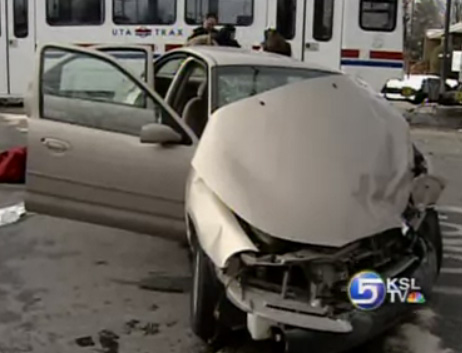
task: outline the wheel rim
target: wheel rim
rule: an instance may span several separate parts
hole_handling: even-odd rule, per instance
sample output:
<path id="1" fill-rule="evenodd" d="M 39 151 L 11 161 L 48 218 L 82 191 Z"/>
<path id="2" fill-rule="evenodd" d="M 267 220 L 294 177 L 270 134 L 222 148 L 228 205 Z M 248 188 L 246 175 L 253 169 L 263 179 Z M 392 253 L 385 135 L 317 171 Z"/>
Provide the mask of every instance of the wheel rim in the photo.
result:
<path id="1" fill-rule="evenodd" d="M 193 283 L 193 295 L 192 306 L 193 317 L 195 318 L 197 315 L 198 300 L 199 294 L 199 285 L 200 267 L 200 263 L 201 259 L 200 254 L 200 249 L 198 249 L 197 251 L 196 249 L 195 260 L 194 272 Z"/>

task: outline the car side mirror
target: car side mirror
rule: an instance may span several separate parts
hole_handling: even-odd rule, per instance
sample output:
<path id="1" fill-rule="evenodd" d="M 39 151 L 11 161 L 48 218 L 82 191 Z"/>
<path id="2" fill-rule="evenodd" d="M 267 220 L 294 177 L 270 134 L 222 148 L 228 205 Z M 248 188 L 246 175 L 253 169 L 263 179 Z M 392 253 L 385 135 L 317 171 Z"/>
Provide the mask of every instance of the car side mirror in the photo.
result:
<path id="1" fill-rule="evenodd" d="M 154 144 L 165 144 L 172 143 L 170 144 L 180 143 L 182 140 L 182 136 L 170 127 L 165 125 L 153 123 L 143 126 L 141 131 L 140 138 L 141 143 Z"/>

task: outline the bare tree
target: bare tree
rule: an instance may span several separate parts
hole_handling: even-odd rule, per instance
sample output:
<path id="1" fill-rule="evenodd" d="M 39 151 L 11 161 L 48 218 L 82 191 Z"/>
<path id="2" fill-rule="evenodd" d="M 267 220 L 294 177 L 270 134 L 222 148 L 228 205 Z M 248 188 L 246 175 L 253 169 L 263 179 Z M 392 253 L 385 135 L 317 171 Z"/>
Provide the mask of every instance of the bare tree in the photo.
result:
<path id="1" fill-rule="evenodd" d="M 434 0 L 422 0 L 418 1 L 412 0 L 408 1 L 414 1 L 414 11 L 407 20 L 405 17 L 405 21 L 409 24 L 412 18 L 412 31 L 408 32 L 406 40 L 406 51 L 411 59 L 417 61 L 422 58 L 423 50 L 423 45 L 427 30 L 429 29 L 442 28 L 443 22 L 436 4 Z M 457 0 L 455 1 L 462 2 L 462 0 Z M 410 24 L 407 29 L 410 30 Z"/>
<path id="2" fill-rule="evenodd" d="M 452 23 L 457 23 L 462 22 L 462 0 L 453 0 L 452 13 Z"/>

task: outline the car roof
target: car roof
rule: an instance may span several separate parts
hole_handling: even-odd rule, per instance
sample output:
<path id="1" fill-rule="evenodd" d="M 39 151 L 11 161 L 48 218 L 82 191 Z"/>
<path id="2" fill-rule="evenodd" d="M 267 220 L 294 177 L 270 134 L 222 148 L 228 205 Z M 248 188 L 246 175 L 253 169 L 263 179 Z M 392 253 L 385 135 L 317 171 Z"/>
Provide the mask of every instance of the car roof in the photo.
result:
<path id="1" fill-rule="evenodd" d="M 196 56 L 207 62 L 209 66 L 230 66 L 253 65 L 291 68 L 310 69 L 326 71 L 340 73 L 340 71 L 336 71 L 319 65 L 301 61 L 285 56 L 261 51 L 257 51 L 230 47 L 210 46 L 193 46 L 189 47 L 182 47 L 171 52 L 185 52 Z"/>

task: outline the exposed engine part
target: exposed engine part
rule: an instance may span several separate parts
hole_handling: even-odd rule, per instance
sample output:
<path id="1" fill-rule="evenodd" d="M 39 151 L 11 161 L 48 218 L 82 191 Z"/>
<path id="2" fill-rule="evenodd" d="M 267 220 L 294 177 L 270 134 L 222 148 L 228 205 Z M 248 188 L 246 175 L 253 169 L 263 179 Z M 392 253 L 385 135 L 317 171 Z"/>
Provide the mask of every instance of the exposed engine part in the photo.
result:
<path id="1" fill-rule="evenodd" d="M 308 304 L 312 309 L 317 308 L 324 312 L 326 316 L 333 317 L 338 314 L 352 309 L 347 293 L 348 280 L 356 273 L 365 269 L 372 269 L 390 277 L 398 276 L 415 264 L 419 264 L 419 258 L 425 257 L 424 245 L 418 234 L 409 229 L 404 235 L 402 230 L 398 228 L 354 243 L 342 248 L 327 248 L 306 246 L 296 251 L 282 254 L 266 253 L 243 253 L 239 257 L 235 257 L 226 270 L 226 275 L 233 277 L 240 283 L 241 293 L 245 295 L 246 288 L 252 288 L 277 294 L 281 300 L 298 301 Z"/>

